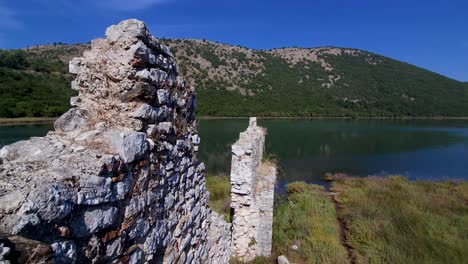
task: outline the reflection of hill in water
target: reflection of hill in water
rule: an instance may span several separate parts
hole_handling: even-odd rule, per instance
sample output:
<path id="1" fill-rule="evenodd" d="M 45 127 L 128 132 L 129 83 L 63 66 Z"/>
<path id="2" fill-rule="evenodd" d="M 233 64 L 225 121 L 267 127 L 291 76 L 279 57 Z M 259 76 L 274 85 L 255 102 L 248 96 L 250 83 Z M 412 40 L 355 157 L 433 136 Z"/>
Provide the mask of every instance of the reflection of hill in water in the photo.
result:
<path id="1" fill-rule="evenodd" d="M 281 168 L 279 179 L 296 180 L 305 180 L 317 182 L 324 173 L 342 171 L 356 175 L 363 175 L 396 171 L 418 177 L 451 177 L 468 179 L 468 138 L 468 120 L 418 120 L 396 121 L 368 120 L 260 120 L 260 125 L 268 128 L 266 147 L 268 152 L 276 155 L 279 159 Z M 205 162 L 209 174 L 227 175 L 230 173 L 231 152 L 230 147 L 238 138 L 240 131 L 244 131 L 248 124 L 248 119 L 232 119 L 230 120 L 200 120 L 199 131 L 202 138 L 200 149 L 200 159 Z M 0 127 L 0 145 L 7 144 L 34 136 L 44 136 L 53 126 L 49 125 L 6 126 Z"/>
<path id="2" fill-rule="evenodd" d="M 289 120 L 270 120 L 264 122 L 269 130 L 267 142 L 267 150 L 285 158 L 300 158 L 306 156 L 315 156 L 368 155 L 396 153 L 414 151 L 421 149 L 432 148 L 442 146 L 447 146 L 465 140 L 465 138 L 449 131 L 445 131 L 426 129 L 418 129 L 417 127 L 395 126 L 399 123 L 390 123 L 383 121 L 325 121 L 321 120 L 315 121 Z"/>
<path id="3" fill-rule="evenodd" d="M 39 125 L 26 125 L 4 126 L 0 126 L 0 148 L 5 145 L 13 143 L 17 141 L 27 139 L 31 137 L 45 136 L 49 130 L 53 129 L 53 124 L 41 124 Z"/>
<path id="4" fill-rule="evenodd" d="M 461 142 L 466 142 L 467 138 L 456 132 L 466 132 L 467 128 L 444 128 L 444 124 L 466 127 L 466 121 L 424 121 L 341 120 L 261 120 L 260 125 L 267 127 L 268 131 L 266 146 L 267 152 L 275 154 L 279 159 L 285 173 L 290 177 L 294 175 L 299 176 L 308 173 L 311 178 L 316 178 L 318 173 L 337 170 L 335 168 L 348 168 L 350 173 L 364 173 L 369 171 L 369 158 L 378 155 L 395 155 L 429 149 L 445 147 Z M 202 139 L 202 144 L 200 148 L 200 157 L 206 163 L 209 173 L 229 173 L 231 155 L 230 146 L 237 138 L 240 131 L 244 130 L 247 125 L 247 120 L 201 120 L 199 128 Z"/>

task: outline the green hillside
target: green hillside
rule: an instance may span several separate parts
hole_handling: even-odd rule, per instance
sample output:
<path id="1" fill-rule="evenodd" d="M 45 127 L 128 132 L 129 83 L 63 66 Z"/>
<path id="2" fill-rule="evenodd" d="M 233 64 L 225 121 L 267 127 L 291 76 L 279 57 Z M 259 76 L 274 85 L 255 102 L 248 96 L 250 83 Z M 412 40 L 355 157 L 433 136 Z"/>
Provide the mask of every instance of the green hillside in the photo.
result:
<path id="1" fill-rule="evenodd" d="M 69 107 L 69 98 L 75 93 L 70 88 L 71 75 L 67 74 L 68 68 L 66 64 L 59 58 L 59 54 L 54 54 L 50 57 L 45 56 L 46 54 L 37 55 L 32 52 L 22 50 L 6 51 L 4 50 L 0 52 L 0 117 L 50 117 L 57 116 L 66 111 Z"/>
<path id="2" fill-rule="evenodd" d="M 194 40 L 162 39 L 171 48 L 177 59 L 180 72 L 196 85 L 198 96 L 198 114 L 205 116 L 245 116 L 249 115 L 266 116 L 406 116 L 468 116 L 468 84 L 454 80 L 414 66 L 375 54 L 360 50 L 343 48 L 327 47 L 309 49 L 299 48 L 289 48 L 270 50 L 255 50 L 207 41 Z M 13 51 L 0 51 L 0 117 L 41 116 L 55 116 L 68 109 L 68 98 L 74 93 L 69 87 L 70 75 L 66 74 L 66 62 L 75 56 L 79 56 L 87 47 L 86 45 L 57 45 L 48 45 Z"/>

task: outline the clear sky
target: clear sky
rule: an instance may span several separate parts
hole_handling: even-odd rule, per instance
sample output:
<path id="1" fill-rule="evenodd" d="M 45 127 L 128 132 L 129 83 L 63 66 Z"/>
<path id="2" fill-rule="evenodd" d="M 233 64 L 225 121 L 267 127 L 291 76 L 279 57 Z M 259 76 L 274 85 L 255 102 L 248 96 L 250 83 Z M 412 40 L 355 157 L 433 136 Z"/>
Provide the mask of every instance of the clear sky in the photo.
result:
<path id="1" fill-rule="evenodd" d="M 79 42 L 87 42 L 94 38 L 103 36 L 106 27 L 126 18 L 136 18 L 144 21 L 156 37 L 189 38 L 205 39 L 260 49 L 290 46 L 310 47 L 331 46 L 358 48 L 377 53 L 423 67 L 461 81 L 468 81 L 468 0 L 291 0 L 287 1 L 267 0 L 238 0 L 234 1 L 222 0 L 0 0 L 0 48 L 19 48 L 34 45 L 56 42 L 74 43 Z"/>

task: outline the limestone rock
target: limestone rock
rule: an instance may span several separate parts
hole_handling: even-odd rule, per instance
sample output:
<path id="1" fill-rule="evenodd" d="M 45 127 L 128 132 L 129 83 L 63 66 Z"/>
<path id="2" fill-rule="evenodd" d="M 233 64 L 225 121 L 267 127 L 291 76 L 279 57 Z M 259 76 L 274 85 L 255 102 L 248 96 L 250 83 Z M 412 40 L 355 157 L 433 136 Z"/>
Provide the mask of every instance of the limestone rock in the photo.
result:
<path id="1" fill-rule="evenodd" d="M 74 221 L 71 225 L 73 229 L 73 233 L 78 237 L 84 237 L 96 232 L 104 228 L 111 226 L 115 222 L 117 213 L 118 212 L 117 208 L 109 206 L 105 206 L 100 208 L 87 209 L 84 213 L 76 217 Z"/>
<path id="2" fill-rule="evenodd" d="M 109 41 L 113 42 L 118 41 L 122 39 L 126 40 L 132 38 L 142 38 L 147 37 L 148 33 L 146 26 L 143 22 L 135 19 L 130 19 L 121 22 L 117 25 L 110 26 L 106 31 L 106 36 Z"/>
<path id="3" fill-rule="evenodd" d="M 139 132 L 108 132 L 105 136 L 110 145 L 120 156 L 125 162 L 129 163 L 141 158 L 145 155 L 148 150 L 148 144 L 146 140 L 146 134 Z"/>
<path id="4" fill-rule="evenodd" d="M 54 220 L 63 218 L 70 214 L 77 199 L 75 190 L 64 184 L 56 183 L 57 184 L 41 185 L 31 191 L 26 200 L 23 204 L 19 211 L 20 214 L 35 214 L 43 220 L 49 222 Z"/>
<path id="5" fill-rule="evenodd" d="M 73 58 L 69 63 L 69 72 L 72 74 L 76 74 L 80 73 L 82 66 L 81 62 L 82 63 L 80 58 Z"/>
<path id="6" fill-rule="evenodd" d="M 282 255 L 280 255 L 277 259 L 278 264 L 288 264 L 290 263 L 286 256 Z"/>
<path id="7" fill-rule="evenodd" d="M 81 110 L 76 108 L 73 108 L 69 110 L 55 121 L 54 124 L 55 129 L 60 132 L 70 132 L 80 128 L 85 124 L 87 118 L 86 117 L 87 114 L 85 110 Z"/>
<path id="8" fill-rule="evenodd" d="M 274 188 L 276 181 L 276 167 L 272 164 L 262 162 L 266 131 L 262 128 L 257 126 L 257 122 L 256 118 L 250 118 L 247 130 L 241 133 L 238 141 L 232 147 L 231 182 L 231 209 L 233 210 L 232 221 L 233 227 L 231 251 L 233 255 L 238 257 L 244 261 L 249 261 L 253 259 L 257 256 L 267 256 L 271 255 L 272 237 L 273 205 L 274 201 Z"/>
<path id="9" fill-rule="evenodd" d="M 55 129 L 42 138 L 33 138 L 0 148 L 0 233 L 16 234 L 36 240 L 48 261 L 52 259 L 57 263 L 230 263 L 231 225 L 211 212 L 208 206 L 204 164 L 198 161 L 197 152 L 200 139 L 196 130 L 194 88 L 178 74 L 176 61 L 169 49 L 150 34 L 144 23 L 135 19 L 129 19 L 107 28 L 105 38 L 91 41 L 91 49 L 69 63 L 69 70 L 75 77 L 70 86 L 79 94 L 70 100 L 72 108 L 55 121 Z M 0 240 L 0 257 L 8 258 L 8 244 Z"/>

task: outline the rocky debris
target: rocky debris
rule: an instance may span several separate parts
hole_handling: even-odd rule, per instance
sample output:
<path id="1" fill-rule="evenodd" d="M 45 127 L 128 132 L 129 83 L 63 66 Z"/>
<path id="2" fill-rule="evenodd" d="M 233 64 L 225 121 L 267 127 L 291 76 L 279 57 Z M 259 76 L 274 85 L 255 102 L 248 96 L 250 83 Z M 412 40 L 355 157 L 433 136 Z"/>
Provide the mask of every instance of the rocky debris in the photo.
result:
<path id="1" fill-rule="evenodd" d="M 196 128 L 195 115 L 195 89 L 179 76 L 175 60 L 170 50 L 151 35 L 142 21 L 131 19 L 107 28 L 106 39 L 92 40 L 91 50 L 85 51 L 82 57 L 70 60 L 69 71 L 76 76 L 71 85 L 79 94 L 71 99 L 72 108 L 55 122 L 55 129 L 42 138 L 33 138 L 3 147 L 0 152 L 0 232 L 40 243 L 41 255 L 51 259 L 58 263 L 160 263 L 228 263 L 230 254 L 231 225 L 212 212 L 207 203 L 209 195 L 206 189 L 204 165 L 197 160 L 198 145 L 200 141 Z M 2 241 L 1 256 L 8 259 L 22 244 L 21 240 L 14 240 L 11 245 Z"/>
<path id="2" fill-rule="evenodd" d="M 278 264 L 288 264 L 290 263 L 286 256 L 282 255 L 278 256 L 277 260 Z"/>
<path id="3" fill-rule="evenodd" d="M 276 181 L 276 169 L 275 165 L 268 162 L 262 162 L 266 130 L 258 126 L 256 118 L 250 118 L 249 126 L 245 132 L 240 133 L 239 139 L 232 147 L 231 184 L 231 193 L 232 197 L 231 204 L 233 225 L 231 251 L 233 255 L 244 261 L 249 261 L 258 256 L 267 256 L 271 255 L 272 237 L 273 205 L 274 199 L 274 188 Z"/>

